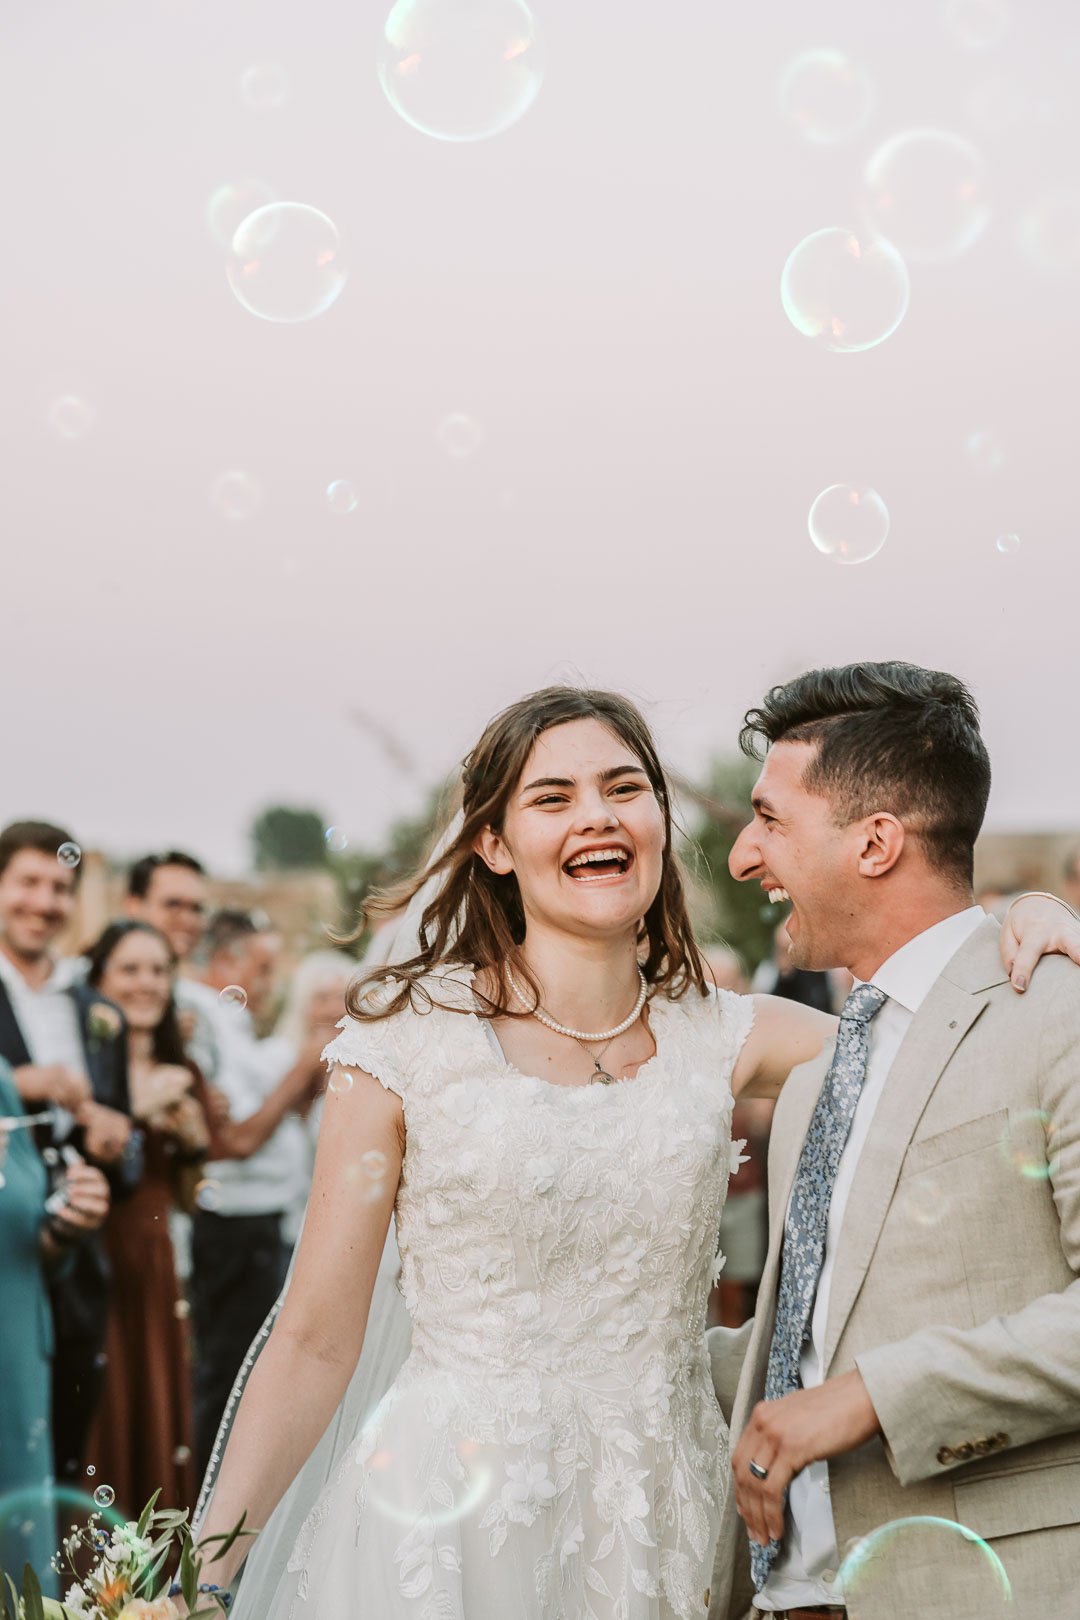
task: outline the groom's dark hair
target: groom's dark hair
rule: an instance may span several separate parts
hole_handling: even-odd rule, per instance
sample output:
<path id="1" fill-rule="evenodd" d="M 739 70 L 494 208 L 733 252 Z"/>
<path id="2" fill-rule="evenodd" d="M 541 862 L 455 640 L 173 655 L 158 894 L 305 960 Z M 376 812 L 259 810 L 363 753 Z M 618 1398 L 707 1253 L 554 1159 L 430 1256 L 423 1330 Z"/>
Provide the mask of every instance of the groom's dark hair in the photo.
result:
<path id="1" fill-rule="evenodd" d="M 760 757 L 759 739 L 770 745 L 782 740 L 818 745 L 802 779 L 805 788 L 831 801 L 838 825 L 846 825 L 876 811 L 890 811 L 921 839 L 931 862 L 968 888 L 972 882 L 974 844 L 981 827 L 990 790 L 990 760 L 980 732 L 978 709 L 968 688 L 955 676 L 896 661 L 813 670 L 769 691 L 761 706 L 747 712 L 739 743 L 750 757 Z"/>

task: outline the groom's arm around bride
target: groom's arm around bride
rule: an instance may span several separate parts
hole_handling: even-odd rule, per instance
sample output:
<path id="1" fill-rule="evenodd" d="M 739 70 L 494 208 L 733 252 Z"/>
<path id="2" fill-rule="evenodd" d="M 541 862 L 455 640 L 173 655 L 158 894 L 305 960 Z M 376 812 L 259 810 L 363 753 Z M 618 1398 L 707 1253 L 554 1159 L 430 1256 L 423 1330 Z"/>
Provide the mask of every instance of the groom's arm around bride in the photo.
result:
<path id="1" fill-rule="evenodd" d="M 971 698 L 953 678 L 899 664 L 817 672 L 771 694 L 753 720 L 772 745 L 755 794 L 755 820 L 732 853 L 732 871 L 791 892 L 795 949 L 805 966 L 849 965 L 856 980 L 835 1047 L 791 1074 L 777 1107 L 770 1156 L 770 1248 L 732 1414 L 736 1498 L 753 1540 L 756 1595 L 745 1579 L 745 1533 L 729 1513 L 718 1554 L 711 1615 L 795 1610 L 846 1601 L 835 1576 L 852 1544 L 888 1523 L 919 1516 L 959 1523 L 987 1542 L 1011 1581 L 1013 1620 L 1074 1613 L 1080 1533 L 1080 968 L 1059 956 L 1043 961 L 1023 996 L 1010 987 L 994 922 L 970 904 L 970 857 L 990 779 Z M 972 1540 L 942 1532 L 897 1537 L 846 1599 L 852 1620 L 891 1620 L 898 1615 L 984 1620 L 992 1611 L 976 1564 L 991 1562 Z M 718 1385 L 731 1382 L 731 1341 L 710 1343 Z"/>

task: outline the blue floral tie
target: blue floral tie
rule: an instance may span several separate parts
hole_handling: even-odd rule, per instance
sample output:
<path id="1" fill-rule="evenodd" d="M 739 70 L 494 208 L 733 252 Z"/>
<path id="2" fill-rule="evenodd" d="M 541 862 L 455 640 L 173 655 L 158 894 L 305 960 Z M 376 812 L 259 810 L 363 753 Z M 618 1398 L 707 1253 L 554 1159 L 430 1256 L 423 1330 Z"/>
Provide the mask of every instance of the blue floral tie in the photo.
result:
<path id="1" fill-rule="evenodd" d="M 814 1302 L 824 1258 L 828 1216 L 835 1179 L 866 1076 L 869 1044 L 869 1024 L 889 998 L 872 984 L 862 984 L 848 995 L 842 1010 L 834 1055 L 813 1113 L 795 1175 L 787 1216 L 775 1325 L 769 1355 L 765 1392 L 766 1400 L 776 1400 L 800 1387 L 800 1353 L 809 1335 Z M 775 1540 L 765 1547 L 751 1542 L 751 1565 L 757 1591 L 762 1590 L 781 1545 Z"/>

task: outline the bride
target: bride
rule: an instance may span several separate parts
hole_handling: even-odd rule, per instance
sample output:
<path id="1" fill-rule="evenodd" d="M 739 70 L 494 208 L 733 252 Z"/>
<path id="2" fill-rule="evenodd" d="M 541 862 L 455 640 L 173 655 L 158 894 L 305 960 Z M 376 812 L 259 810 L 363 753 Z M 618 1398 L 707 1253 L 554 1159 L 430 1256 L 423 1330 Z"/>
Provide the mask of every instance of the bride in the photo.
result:
<path id="1" fill-rule="evenodd" d="M 692 936 L 674 849 L 668 787 L 642 715 L 616 694 L 553 688 L 524 699 L 493 720 L 465 764 L 461 826 L 396 902 L 433 891 L 410 959 L 370 971 L 350 989 L 348 1018 L 326 1054 L 332 1065 L 309 1208 L 288 1293 L 239 1401 L 201 1535 L 223 1534 L 241 1517 L 263 1526 L 332 1421 L 358 1363 L 391 1212 L 395 1214 L 413 1343 L 403 1369 L 374 1411 L 341 1432 L 335 1470 L 301 1527 L 286 1568 L 262 1583 L 257 1620 L 679 1620 L 707 1614 L 714 1545 L 728 1490 L 728 1435 L 714 1395 L 704 1334 L 707 1296 L 720 1267 L 715 1238 L 738 1148 L 729 1134 L 733 1096 L 774 1097 L 791 1067 L 815 1055 L 836 1021 L 791 1001 L 714 990 Z M 221 1587 L 231 1582 L 249 1544 L 239 1540 L 204 1575 Z"/>

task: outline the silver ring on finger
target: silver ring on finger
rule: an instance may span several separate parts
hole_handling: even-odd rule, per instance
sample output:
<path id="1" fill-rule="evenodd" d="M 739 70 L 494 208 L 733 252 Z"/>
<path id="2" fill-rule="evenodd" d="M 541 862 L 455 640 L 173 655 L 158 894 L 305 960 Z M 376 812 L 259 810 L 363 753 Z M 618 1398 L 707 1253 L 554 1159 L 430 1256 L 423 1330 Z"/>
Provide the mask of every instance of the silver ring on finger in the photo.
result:
<path id="1" fill-rule="evenodd" d="M 763 1481 L 767 1479 L 768 1475 L 768 1469 L 763 1467 L 752 1459 L 749 1463 L 749 1472 L 758 1480 Z"/>

